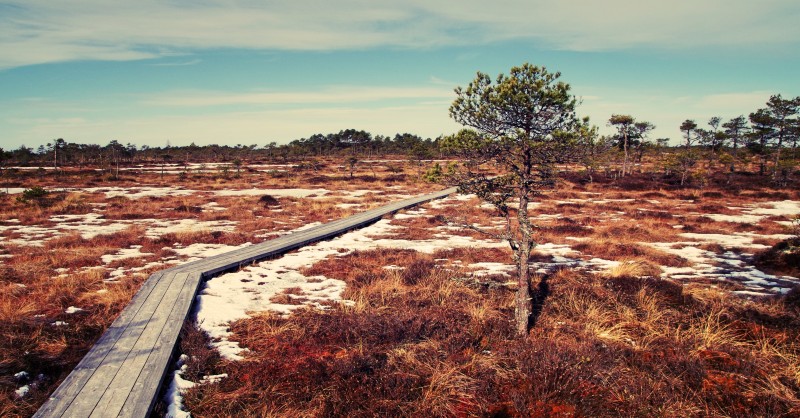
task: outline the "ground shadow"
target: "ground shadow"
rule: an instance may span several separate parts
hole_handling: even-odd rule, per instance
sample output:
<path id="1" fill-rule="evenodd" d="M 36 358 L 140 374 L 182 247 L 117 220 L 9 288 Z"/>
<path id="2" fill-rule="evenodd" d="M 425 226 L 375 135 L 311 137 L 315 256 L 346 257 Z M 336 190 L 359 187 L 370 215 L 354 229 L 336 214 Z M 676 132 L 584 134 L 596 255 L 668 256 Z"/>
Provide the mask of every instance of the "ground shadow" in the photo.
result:
<path id="1" fill-rule="evenodd" d="M 550 294 L 550 289 L 548 281 L 549 275 L 544 275 L 541 279 L 536 287 L 531 289 L 532 308 L 531 313 L 528 319 L 529 329 L 534 328 L 544 307 L 545 301 Z"/>

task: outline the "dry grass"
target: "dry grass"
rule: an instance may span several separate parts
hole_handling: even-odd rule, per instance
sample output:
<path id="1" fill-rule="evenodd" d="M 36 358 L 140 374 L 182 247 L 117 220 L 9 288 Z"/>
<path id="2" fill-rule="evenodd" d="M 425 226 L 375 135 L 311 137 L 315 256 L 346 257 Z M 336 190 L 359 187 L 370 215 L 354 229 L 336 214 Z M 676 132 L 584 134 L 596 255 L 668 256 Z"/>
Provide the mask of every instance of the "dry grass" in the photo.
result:
<path id="1" fill-rule="evenodd" d="M 170 248 L 176 243 L 183 245 L 198 243 L 237 245 L 262 240 L 265 235 L 299 227 L 311 222 L 336 219 L 358 210 L 338 207 L 339 203 L 354 199 L 336 196 L 336 190 L 383 189 L 387 184 L 400 187 L 391 193 L 415 193 L 435 189 L 436 185 L 419 183 L 415 177 L 399 175 L 380 168 L 362 167 L 352 181 L 344 172 L 333 176 L 317 175 L 312 185 L 306 181 L 310 176 L 303 172 L 287 176 L 274 176 L 244 169 L 240 178 L 216 172 L 160 175 L 157 171 L 141 173 L 125 172 L 119 178 L 90 171 L 66 170 L 60 175 L 21 172 L 15 175 L 16 187 L 42 186 L 49 190 L 79 187 L 180 187 L 199 191 L 189 196 L 119 197 L 108 198 L 102 193 L 74 192 L 60 193 L 47 205 L 23 204 L 0 192 L 0 225 L 37 225 L 48 229 L 57 225 L 49 219 L 55 215 L 101 214 L 108 223 L 122 221 L 135 224 L 122 232 L 85 239 L 77 233 L 67 233 L 46 240 L 43 247 L 0 245 L 0 253 L 10 257 L 0 259 L 0 405 L 0 417 L 30 416 L 130 300 L 148 274 L 160 269 L 157 265 L 107 281 L 111 269 L 129 270 L 176 255 Z M 215 196 L 209 191 L 234 188 L 325 188 L 332 191 L 332 198 L 277 198 L 278 205 L 267 206 L 256 196 Z M 202 229 L 190 229 L 152 239 L 144 237 L 151 219 L 162 220 L 237 221 L 235 232 L 218 232 Z M 104 266 L 100 256 L 114 254 L 133 245 L 141 245 L 141 252 L 154 255 L 118 260 Z M 380 204 L 393 199 L 381 193 L 370 193 L 356 200 L 368 206 Z M 24 384 L 31 384 L 31 392 L 21 400 L 13 392 Z M 23 237 L 20 233 L 0 232 L 0 240 Z M 31 375 L 30 379 L 14 379 L 13 374 L 25 370 Z M 70 314 L 64 312 L 70 305 L 82 308 L 81 312 Z M 211 201 L 215 201 L 222 210 L 204 208 Z M 58 320 L 68 325 L 53 326 Z M 283 295 L 295 299 L 302 295 Z M 15 218 L 19 223 L 6 221 Z"/>
<path id="2" fill-rule="evenodd" d="M 245 361 L 228 363 L 207 347 L 206 337 L 191 326 L 184 330 L 181 351 L 191 354 L 187 377 L 196 381 L 209 374 L 228 373 L 230 377 L 215 384 L 204 384 L 187 393 L 187 403 L 196 416 L 793 416 L 800 414 L 800 310 L 795 292 L 780 300 L 744 300 L 704 284 L 678 285 L 658 278 L 661 266 L 686 266 L 686 260 L 651 248 L 646 243 L 680 240 L 680 232 L 777 234 L 786 231 L 777 223 L 786 217 L 771 217 L 754 225 L 713 221 L 702 215 L 708 212 L 736 215 L 744 204 L 800 198 L 798 191 L 760 190 L 749 184 L 702 190 L 676 190 L 670 185 L 632 177 L 613 182 L 599 179 L 595 184 L 562 183 L 558 191 L 539 197 L 534 214 L 559 215 L 539 221 L 539 240 L 570 245 L 585 256 L 621 261 L 619 267 L 597 274 L 562 269 L 542 278 L 548 292 L 538 288 L 536 325 L 527 341 L 514 338 L 512 290 L 464 280 L 464 271 L 453 266 L 489 261 L 512 264 L 506 249 L 451 249 L 427 255 L 401 250 L 377 250 L 328 259 L 303 272 L 348 281 L 345 296 L 354 304 L 333 304 L 326 310 L 302 309 L 287 318 L 264 313 L 230 327 L 241 345 L 251 349 Z M 356 201 L 368 208 L 390 200 L 389 194 L 419 194 L 440 187 L 417 181 L 415 166 L 389 170 L 385 165 L 358 166 L 354 178 L 333 159 L 320 159 L 323 170 L 291 169 L 290 173 L 263 173 L 244 169 L 240 178 L 220 173 L 190 173 L 186 176 L 130 173 L 110 183 L 109 176 L 73 173 L 51 178 L 24 174 L 19 180 L 26 186 L 176 186 L 203 191 L 231 188 L 325 188 L 333 191 L 378 190 L 389 184 L 400 188 L 355 199 L 334 194 L 309 199 L 281 198 L 267 206 L 260 196 L 222 197 L 200 192 L 190 196 L 105 199 L 102 194 L 69 193 L 49 207 L 18 205 L 11 196 L 0 196 L 0 222 L 14 218 L 24 224 L 50 225 L 53 214 L 84 214 L 98 209 L 109 220 L 175 219 L 238 221 L 235 232 L 184 231 L 153 240 L 144 238 L 142 227 L 86 240 L 74 233 L 47 242 L 43 248 L 5 247 L 0 272 L 0 416 L 28 416 L 38 407 L 134 294 L 150 270 L 107 282 L 108 268 L 131 268 L 172 255 L 171 244 L 211 243 L 237 245 L 277 231 L 345 216 L 358 210 L 337 205 Z M 472 200 L 428 211 L 425 217 L 392 221 L 405 229 L 399 238 L 429 238 L 440 224 L 436 217 L 465 218 L 478 225 L 495 226 L 496 214 Z M 154 256 L 122 260 L 100 268 L 98 258 L 135 245 Z M 13 391 L 23 383 L 35 384 L 29 396 L 19 400 Z M 275 297 L 290 304 L 304 296 L 291 289 Z M 34 378 L 18 382 L 12 374 L 26 369 Z M 224 211 L 202 209 L 212 198 Z M 70 305 L 86 309 L 78 314 L 65 314 Z M 720 253 L 723 249 L 708 243 L 703 248 Z M 403 267 L 395 271 L 382 268 L 388 264 Z M 593 200 L 634 199 L 598 203 Z"/>
<path id="3" fill-rule="evenodd" d="M 650 416 L 739 415 L 782 416 L 799 412 L 798 362 L 800 311 L 783 311 L 779 302 L 743 302 L 718 291 L 712 295 L 658 279 L 633 277 L 646 275 L 653 265 L 641 260 L 631 260 L 629 270 L 602 276 L 563 270 L 547 278 L 550 291 L 531 336 L 523 342 L 514 338 L 510 317 L 513 293 L 503 289 L 474 288 L 455 280 L 457 276 L 436 267 L 429 256 L 401 250 L 376 250 L 326 260 L 310 268 L 307 273 L 325 273 L 348 281 L 348 294 L 355 306 L 335 305 L 328 311 L 304 309 L 285 319 L 268 313 L 233 325 L 237 340 L 251 351 L 242 363 L 213 364 L 232 376 L 215 385 L 201 385 L 187 394 L 187 405 L 197 416 L 255 414 L 251 411 L 269 411 L 276 416 L 421 416 L 527 416 L 530 411 L 540 411 L 542 416 Z M 376 268 L 381 263 L 402 261 L 413 267 L 414 273 Z"/>

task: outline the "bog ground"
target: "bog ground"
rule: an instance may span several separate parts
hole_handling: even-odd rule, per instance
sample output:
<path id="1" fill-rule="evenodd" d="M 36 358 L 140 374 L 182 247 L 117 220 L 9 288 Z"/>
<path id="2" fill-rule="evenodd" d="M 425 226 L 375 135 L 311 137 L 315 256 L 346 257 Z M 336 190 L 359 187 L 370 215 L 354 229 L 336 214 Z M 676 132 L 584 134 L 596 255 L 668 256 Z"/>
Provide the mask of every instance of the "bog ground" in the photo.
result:
<path id="1" fill-rule="evenodd" d="M 202 416 L 417 416 L 518 416 L 538 413 L 542 416 L 789 416 L 800 413 L 800 315 L 794 220 L 800 213 L 800 194 L 792 187 L 774 187 L 756 175 L 686 187 L 641 175 L 622 179 L 596 175 L 591 183 L 576 169 L 537 200 L 534 209 L 539 243 L 530 263 L 537 269 L 534 328 L 526 341 L 515 338 L 513 322 L 514 269 L 508 245 L 461 226 L 462 222 L 490 229 L 501 226 L 503 218 L 472 195 L 458 195 L 397 214 L 376 224 L 207 281 L 198 298 L 195 322 L 186 325 L 180 347 L 182 356 L 158 412 Z M 27 416 L 34 412 L 127 303 L 148 274 L 167 266 L 233 249 L 443 186 L 424 181 L 418 163 L 390 157 L 350 169 L 344 161 L 322 159 L 315 167 L 299 164 L 242 164 L 240 173 L 211 166 L 130 169 L 115 176 L 89 170 L 66 170 L 59 174 L 20 170 L 16 185 L 0 196 L 0 328 L 0 416 Z M 45 195 L 22 193 L 43 186 Z"/>

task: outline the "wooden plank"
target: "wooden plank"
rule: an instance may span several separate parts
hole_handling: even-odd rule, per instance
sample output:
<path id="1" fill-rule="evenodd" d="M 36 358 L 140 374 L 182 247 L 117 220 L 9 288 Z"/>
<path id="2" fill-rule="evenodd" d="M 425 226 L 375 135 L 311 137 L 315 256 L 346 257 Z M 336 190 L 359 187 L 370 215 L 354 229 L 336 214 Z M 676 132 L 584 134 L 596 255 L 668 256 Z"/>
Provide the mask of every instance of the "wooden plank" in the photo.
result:
<path id="1" fill-rule="evenodd" d="M 181 292 L 181 296 L 175 303 L 163 330 L 155 342 L 153 352 L 142 370 L 122 408 L 119 417 L 142 417 L 147 416 L 157 402 L 157 398 L 168 371 L 171 370 L 171 359 L 181 330 L 193 306 L 201 281 L 201 275 L 198 271 L 188 275 Z"/>
<path id="2" fill-rule="evenodd" d="M 158 339 L 167 324 L 172 310 L 179 299 L 184 298 L 191 298 L 195 295 L 180 294 L 190 273 L 176 273 L 152 314 L 146 325 L 119 368 L 117 372 L 102 395 L 90 416 L 94 417 L 113 416 L 118 415 L 124 403 L 129 396 L 133 387 L 148 359 L 155 348 Z M 150 395 L 156 396 L 157 392 Z"/>
<path id="3" fill-rule="evenodd" d="M 158 272 L 151 275 L 134 296 L 128 305 L 89 351 L 65 380 L 59 386 L 49 399 L 36 413 L 33 417 L 62 416 L 78 394 L 83 388 L 87 382 L 106 358 L 115 344 L 129 325 L 164 273 Z"/>
<path id="4" fill-rule="evenodd" d="M 109 354 L 77 395 L 74 401 L 64 413 L 68 416 L 78 416 L 82 417 L 90 415 L 113 379 L 119 371 L 122 364 L 127 357 L 155 311 L 165 292 L 175 277 L 175 273 L 168 273 L 162 277 L 133 319 L 131 323 L 120 338 L 114 345 Z"/>

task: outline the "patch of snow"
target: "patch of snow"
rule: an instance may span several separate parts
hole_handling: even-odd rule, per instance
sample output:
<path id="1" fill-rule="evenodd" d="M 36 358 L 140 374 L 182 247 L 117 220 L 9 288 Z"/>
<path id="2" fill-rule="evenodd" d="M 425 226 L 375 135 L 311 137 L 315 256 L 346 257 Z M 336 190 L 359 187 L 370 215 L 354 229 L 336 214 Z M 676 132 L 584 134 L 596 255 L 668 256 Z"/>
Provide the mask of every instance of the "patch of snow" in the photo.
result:
<path id="1" fill-rule="evenodd" d="M 131 258 L 136 258 L 143 257 L 154 254 L 150 253 L 143 253 L 139 250 L 143 247 L 140 245 L 134 245 L 126 249 L 120 249 L 117 253 L 113 254 L 108 254 L 101 256 L 101 261 L 105 264 L 109 264 L 115 261 Z"/>
<path id="2" fill-rule="evenodd" d="M 72 189 L 76 191 L 83 191 L 89 193 L 104 193 L 107 198 L 122 197 L 135 200 L 147 197 L 183 196 L 195 194 L 197 191 L 178 188 L 174 187 L 98 187 L 96 188 Z"/>
<path id="3" fill-rule="evenodd" d="M 311 195 L 322 196 L 330 192 L 326 189 L 306 189 L 296 188 L 294 189 L 253 189 L 231 190 L 223 190 L 215 191 L 214 193 L 219 196 L 252 196 L 269 195 L 275 197 L 287 197 L 304 198 Z"/>
<path id="4" fill-rule="evenodd" d="M 736 235 L 724 234 L 683 233 L 682 233 L 679 236 L 686 238 L 707 243 L 715 243 L 727 248 L 743 247 L 750 248 L 768 248 L 765 246 L 752 243 L 755 236 Z"/>
<path id="5" fill-rule="evenodd" d="M 466 266 L 468 268 L 477 270 L 472 273 L 475 276 L 500 275 L 506 276 L 510 276 L 509 273 L 515 270 L 515 266 L 510 264 L 501 263 L 493 262 L 481 262 L 477 263 L 473 263 Z"/>
<path id="6" fill-rule="evenodd" d="M 30 390 L 30 386 L 29 385 L 25 385 L 15 390 L 15 394 L 20 398 L 24 397 L 28 394 Z"/>
<path id="7" fill-rule="evenodd" d="M 755 215 L 778 216 L 791 216 L 800 214 L 800 202 L 788 200 L 782 201 L 760 203 L 753 206 L 756 206 L 747 212 L 747 213 Z"/>
<path id="8" fill-rule="evenodd" d="M 712 214 L 707 214 L 702 216 L 704 216 L 718 222 L 728 222 L 739 223 L 756 224 L 766 217 L 765 216 L 759 215 L 746 214 L 736 215 Z"/>
<path id="9" fill-rule="evenodd" d="M 223 211 L 227 210 L 227 208 L 221 206 L 216 202 L 212 201 L 200 206 L 204 211 L 214 212 Z"/>
<path id="10" fill-rule="evenodd" d="M 779 293 L 800 283 L 800 279 L 788 276 L 775 276 L 763 272 L 745 262 L 744 258 L 752 256 L 748 254 L 737 254 L 731 251 L 719 254 L 694 247 L 694 243 L 688 242 L 681 243 L 650 243 L 646 244 L 665 252 L 682 257 L 693 265 L 686 267 L 670 267 L 662 266 L 663 272 L 661 277 L 684 281 L 689 281 L 703 278 L 708 279 L 740 283 L 750 291 L 765 292 L 773 294 Z"/>
<path id="11" fill-rule="evenodd" d="M 243 248 L 252 244 L 248 242 L 238 246 L 234 246 L 222 244 L 214 244 L 196 243 L 183 247 L 178 244 L 172 250 L 180 256 L 184 256 L 190 258 L 185 261 L 193 261 Z"/>
<path id="12" fill-rule="evenodd" d="M 380 194 L 383 192 L 379 190 L 354 190 L 352 191 L 340 191 L 339 193 L 340 195 L 352 198 L 359 198 L 371 193 L 374 194 Z"/>
<path id="13" fill-rule="evenodd" d="M 69 323 L 62 321 L 56 321 L 52 323 L 51 322 L 51 326 L 68 326 L 69 324 Z"/>
<path id="14" fill-rule="evenodd" d="M 753 291 L 733 291 L 732 293 L 742 296 L 761 297 L 767 297 L 773 295 L 770 293 L 761 292 Z"/>
<path id="15" fill-rule="evenodd" d="M 404 270 L 405 268 L 405 267 L 393 265 L 387 265 L 382 267 L 384 268 L 382 269 L 389 270 Z"/>
<path id="16" fill-rule="evenodd" d="M 73 314 L 77 313 L 82 312 L 85 310 L 74 306 L 69 306 L 65 311 L 66 314 Z"/>
<path id="17" fill-rule="evenodd" d="M 182 354 L 177 365 L 178 369 L 173 372 L 172 379 L 166 392 L 163 399 L 167 406 L 166 417 L 181 418 L 188 418 L 192 415 L 185 410 L 183 403 L 183 393 L 189 389 L 193 388 L 197 384 L 183 378 L 183 373 L 186 368 L 185 361 L 188 357 Z"/>

